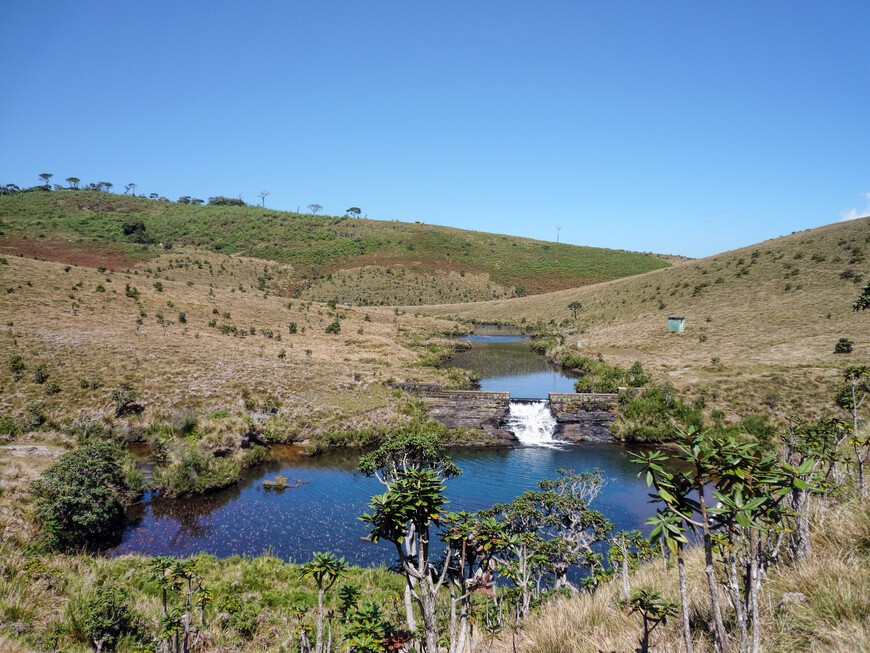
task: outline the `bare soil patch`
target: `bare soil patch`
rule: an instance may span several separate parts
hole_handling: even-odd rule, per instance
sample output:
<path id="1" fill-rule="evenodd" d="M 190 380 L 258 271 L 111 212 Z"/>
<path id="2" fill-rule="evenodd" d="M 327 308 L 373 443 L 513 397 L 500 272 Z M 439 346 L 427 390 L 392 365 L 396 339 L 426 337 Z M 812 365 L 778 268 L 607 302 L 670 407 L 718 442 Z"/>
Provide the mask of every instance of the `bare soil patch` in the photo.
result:
<path id="1" fill-rule="evenodd" d="M 133 257 L 119 247 L 92 248 L 84 248 L 65 241 L 51 240 L 34 240 L 12 237 L 0 238 L 0 252 L 18 255 L 28 258 L 34 257 L 49 261 L 92 268 L 103 267 L 114 270 L 120 270 L 133 267 L 142 261 Z"/>

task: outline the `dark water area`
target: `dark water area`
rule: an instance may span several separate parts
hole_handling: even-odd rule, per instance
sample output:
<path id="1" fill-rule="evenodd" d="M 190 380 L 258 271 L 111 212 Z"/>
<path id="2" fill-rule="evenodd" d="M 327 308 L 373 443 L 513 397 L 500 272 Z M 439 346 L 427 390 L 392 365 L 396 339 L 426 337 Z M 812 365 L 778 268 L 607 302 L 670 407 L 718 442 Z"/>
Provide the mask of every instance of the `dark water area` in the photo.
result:
<path id="1" fill-rule="evenodd" d="M 340 452 L 305 458 L 298 449 L 283 447 L 276 450 L 279 459 L 249 473 L 237 486 L 207 496 L 168 500 L 152 494 L 130 514 L 134 523 L 125 531 L 120 545 L 108 551 L 111 556 L 135 552 L 148 554 L 186 556 L 203 551 L 220 557 L 269 553 L 291 561 L 308 561 L 314 551 L 331 550 L 356 565 L 373 566 L 392 563 L 396 553 L 390 544 L 373 544 L 361 540 L 367 533 L 365 525 L 356 518 L 365 512 L 371 497 L 384 491 L 376 479 L 365 478 L 354 472 L 359 454 Z M 454 460 L 463 471 L 461 476 L 446 483 L 449 510 L 479 510 L 495 503 L 509 501 L 526 490 L 535 489 L 539 480 L 556 477 L 555 469 L 565 468 L 580 472 L 600 468 L 610 481 L 592 505 L 622 529 L 639 528 L 648 533 L 644 523 L 655 511 L 648 501 L 646 483 L 637 478 L 638 467 L 629 461 L 632 449 L 619 444 L 584 444 L 497 450 L 473 450 L 454 452 Z M 273 480 L 278 473 L 301 485 L 280 491 L 263 489 L 262 480 Z"/>
<path id="2" fill-rule="evenodd" d="M 470 349 L 456 353 L 445 363 L 445 367 L 455 367 L 475 371 L 480 377 L 480 391 L 509 391 L 512 398 L 525 398 L 546 399 L 549 393 L 569 393 L 575 391 L 575 380 L 549 364 L 544 356 L 531 350 L 529 346 L 529 338 L 517 329 L 493 327 L 478 327 L 474 334 L 462 338 L 471 343 Z"/>

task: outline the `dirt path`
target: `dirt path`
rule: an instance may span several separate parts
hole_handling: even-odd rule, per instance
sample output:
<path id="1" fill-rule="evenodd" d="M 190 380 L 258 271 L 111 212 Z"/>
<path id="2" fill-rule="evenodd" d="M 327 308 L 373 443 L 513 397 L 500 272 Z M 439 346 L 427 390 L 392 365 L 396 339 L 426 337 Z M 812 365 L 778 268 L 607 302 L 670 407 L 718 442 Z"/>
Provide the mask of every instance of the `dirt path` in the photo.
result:
<path id="1" fill-rule="evenodd" d="M 41 445 L 0 445 L 0 454 L 15 457 L 42 458 L 55 458 L 65 451 L 60 447 Z"/>

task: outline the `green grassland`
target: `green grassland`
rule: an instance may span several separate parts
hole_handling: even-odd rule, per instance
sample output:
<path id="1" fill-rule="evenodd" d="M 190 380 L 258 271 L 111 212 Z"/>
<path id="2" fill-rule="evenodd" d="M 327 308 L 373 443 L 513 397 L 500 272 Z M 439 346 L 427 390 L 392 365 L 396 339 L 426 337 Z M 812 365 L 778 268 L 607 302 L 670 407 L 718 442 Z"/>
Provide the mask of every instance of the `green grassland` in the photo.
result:
<path id="1" fill-rule="evenodd" d="M 569 245 L 423 224 L 291 213 L 250 206 L 199 206 L 91 191 L 64 190 L 49 192 L 31 191 L 0 197 L 0 251 L 23 253 L 61 262 L 77 262 L 82 252 L 102 252 L 116 269 L 150 259 L 161 251 L 155 243 L 251 257 L 286 265 L 285 275 L 269 281 L 271 290 L 292 296 L 305 291 L 312 298 L 326 298 L 326 293 L 343 291 L 331 284 L 330 274 L 342 270 L 371 269 L 363 277 L 382 276 L 389 270 L 405 269 L 429 288 L 424 292 L 414 287 L 388 294 L 373 287 L 371 297 L 367 297 L 368 283 L 358 284 L 337 299 L 371 304 L 386 303 L 415 304 L 434 301 L 467 301 L 545 292 L 599 282 L 669 266 L 669 262 L 651 254 Z M 132 237 L 123 233 L 124 222 L 142 221 L 145 233 Z M 455 273 L 454 289 L 443 289 L 442 275 Z"/>

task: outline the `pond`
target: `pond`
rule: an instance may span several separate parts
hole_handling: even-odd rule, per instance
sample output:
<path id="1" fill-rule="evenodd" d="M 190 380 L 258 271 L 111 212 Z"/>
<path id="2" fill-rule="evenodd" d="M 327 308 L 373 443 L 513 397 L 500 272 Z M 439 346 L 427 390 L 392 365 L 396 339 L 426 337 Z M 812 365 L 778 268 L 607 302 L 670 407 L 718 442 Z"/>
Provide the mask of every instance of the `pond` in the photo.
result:
<path id="1" fill-rule="evenodd" d="M 275 447 L 276 461 L 252 471 L 235 487 L 206 496 L 172 500 L 151 495 L 131 513 L 133 521 L 118 546 L 109 551 L 109 555 L 137 552 L 153 555 L 187 556 L 201 551 L 218 556 L 272 554 L 291 561 L 308 561 L 314 551 L 330 550 L 359 565 L 392 564 L 396 554 L 391 545 L 362 542 L 367 527 L 356 518 L 365 512 L 371 496 L 384 491 L 376 479 L 366 478 L 354 472 L 359 454 L 340 451 L 306 458 L 299 447 Z M 655 509 L 648 502 L 646 483 L 637 478 L 638 467 L 630 462 L 630 447 L 598 443 L 510 449 L 453 451 L 453 458 L 464 473 L 445 484 L 450 510 L 478 510 L 499 502 L 507 502 L 526 490 L 535 489 L 539 480 L 556 477 L 555 470 L 562 467 L 580 472 L 600 468 L 610 481 L 592 505 L 622 529 L 640 528 Z M 261 482 L 280 474 L 300 483 L 298 487 L 279 491 L 264 489 Z"/>
<path id="2" fill-rule="evenodd" d="M 305 457 L 300 447 L 274 447 L 272 463 L 246 473 L 239 485 L 210 495 L 174 500 L 150 495 L 131 513 L 131 524 L 110 555 L 137 552 L 148 554 L 186 556 L 202 551 L 218 556 L 272 554 L 291 561 L 308 561 L 314 551 L 330 550 L 358 565 L 390 564 L 396 559 L 393 545 L 363 541 L 368 530 L 357 518 L 365 512 L 372 496 L 385 491 L 378 481 L 355 473 L 358 452 L 330 452 L 314 457 Z M 529 349 L 527 337 L 515 330 L 481 327 L 470 337 L 471 349 L 457 354 L 447 364 L 479 372 L 482 390 L 511 391 L 512 399 L 504 427 L 513 432 L 525 446 L 513 449 L 453 450 L 451 455 L 463 473 L 445 484 L 450 510 L 476 511 L 513 498 L 536 487 L 539 481 L 557 477 L 555 470 L 562 468 L 583 472 L 599 468 L 609 481 L 592 506 L 606 515 L 620 529 L 646 529 L 644 523 L 654 512 L 645 483 L 637 478 L 639 467 L 630 462 L 633 448 L 610 442 L 571 444 L 560 441 L 547 399 L 548 392 L 573 392 L 574 380 L 549 366 L 544 357 Z M 278 491 L 263 488 L 263 480 L 272 480 L 280 474 L 299 486 Z"/>
<path id="3" fill-rule="evenodd" d="M 549 365 L 545 357 L 531 350 L 529 346 L 529 338 L 517 329 L 502 327 L 482 327 L 478 326 L 473 335 L 462 338 L 472 343 L 470 349 L 456 353 L 445 363 L 445 367 L 455 367 L 475 371 L 480 377 L 480 391 L 509 391 L 512 398 L 529 398 L 546 399 L 549 393 L 570 393 L 575 391 L 575 379 L 568 376 L 558 369 Z"/>

